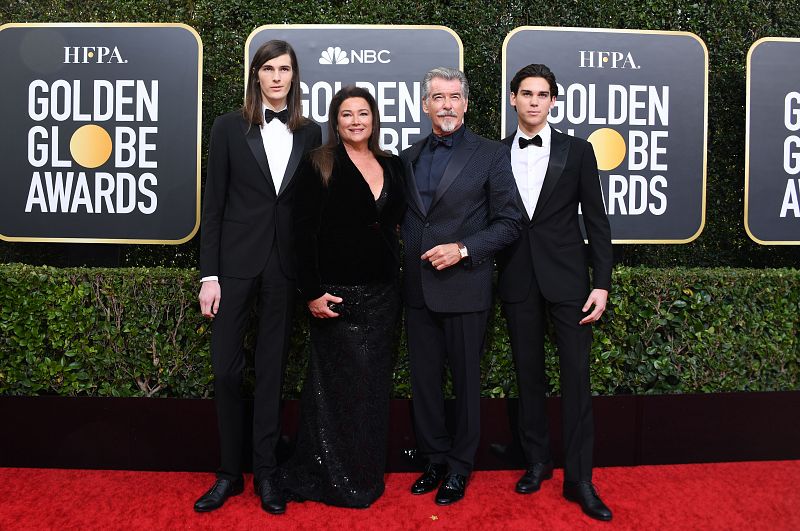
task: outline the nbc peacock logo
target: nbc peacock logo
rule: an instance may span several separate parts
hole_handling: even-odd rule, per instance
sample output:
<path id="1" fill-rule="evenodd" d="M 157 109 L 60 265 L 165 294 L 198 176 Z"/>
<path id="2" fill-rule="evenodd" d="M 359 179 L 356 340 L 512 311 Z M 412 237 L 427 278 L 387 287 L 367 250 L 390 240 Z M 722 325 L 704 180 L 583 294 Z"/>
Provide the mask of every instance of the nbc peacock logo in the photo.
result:
<path id="1" fill-rule="evenodd" d="M 330 65 L 333 64 L 340 65 L 349 64 L 350 60 L 347 55 L 347 53 L 338 46 L 334 47 L 329 47 L 322 51 L 319 61 L 320 64 Z"/>

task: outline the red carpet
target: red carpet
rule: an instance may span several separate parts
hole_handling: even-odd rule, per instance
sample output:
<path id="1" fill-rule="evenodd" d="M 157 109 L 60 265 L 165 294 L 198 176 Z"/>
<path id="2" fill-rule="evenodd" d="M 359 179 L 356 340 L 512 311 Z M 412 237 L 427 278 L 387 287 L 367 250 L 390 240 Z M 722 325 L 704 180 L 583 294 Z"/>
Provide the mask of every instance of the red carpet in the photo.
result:
<path id="1" fill-rule="evenodd" d="M 415 529 L 436 530 L 459 529 L 606 529 L 781 530 L 800 530 L 800 461 L 785 461 L 612 468 L 595 469 L 595 482 L 604 500 L 615 512 L 612 523 L 595 522 L 582 514 L 578 506 L 564 500 L 560 494 L 563 476 L 561 469 L 538 493 L 523 497 L 512 492 L 518 471 L 475 472 L 464 500 L 448 508 L 434 505 L 432 495 L 412 496 L 407 490 L 416 474 L 388 474 L 386 494 L 367 510 L 333 508 L 312 502 L 289 504 L 286 515 L 274 516 L 262 512 L 251 487 L 214 513 L 197 514 L 192 511 L 193 502 L 213 482 L 213 474 L 0 468 L 3 500 L 0 504 L 0 530 L 47 529 L 303 529 Z"/>

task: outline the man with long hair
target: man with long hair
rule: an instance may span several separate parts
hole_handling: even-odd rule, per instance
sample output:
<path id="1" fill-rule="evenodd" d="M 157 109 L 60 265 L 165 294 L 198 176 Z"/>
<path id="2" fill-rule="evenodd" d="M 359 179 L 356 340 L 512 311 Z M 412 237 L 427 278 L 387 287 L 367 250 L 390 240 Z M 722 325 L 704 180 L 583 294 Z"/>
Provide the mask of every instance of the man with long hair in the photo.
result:
<path id="1" fill-rule="evenodd" d="M 221 452 L 221 462 L 214 485 L 194 505 L 196 512 L 207 512 L 221 507 L 227 498 L 243 491 L 242 458 L 244 418 L 241 384 L 244 365 L 243 335 L 253 299 L 257 299 L 258 331 L 254 359 L 256 381 L 253 420 L 253 459 L 254 485 L 265 511 L 277 514 L 285 512 L 285 500 L 273 477 L 276 466 L 275 448 L 279 435 L 279 411 L 284 357 L 287 353 L 296 285 L 296 261 L 293 244 L 294 174 L 303 155 L 321 144 L 321 128 L 301 115 L 299 71 L 295 52 L 287 42 L 273 39 L 259 47 L 252 60 L 248 74 L 245 102 L 242 110 L 219 116 L 212 126 L 201 230 L 200 270 L 202 283 L 199 298 L 202 314 L 213 320 L 211 351 Z"/>

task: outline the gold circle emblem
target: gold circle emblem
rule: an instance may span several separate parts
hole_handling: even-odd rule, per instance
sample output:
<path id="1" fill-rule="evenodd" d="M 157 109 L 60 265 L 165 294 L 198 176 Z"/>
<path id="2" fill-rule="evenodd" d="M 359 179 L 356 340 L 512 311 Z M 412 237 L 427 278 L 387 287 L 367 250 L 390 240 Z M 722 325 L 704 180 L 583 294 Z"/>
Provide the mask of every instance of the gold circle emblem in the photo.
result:
<path id="1" fill-rule="evenodd" d="M 74 160 L 83 167 L 90 168 L 97 168 L 106 162 L 110 157 L 112 150 L 112 141 L 110 136 L 105 129 L 97 125 L 85 125 L 76 130 L 72 136 L 70 142 L 70 152 Z"/>
<path id="2" fill-rule="evenodd" d="M 588 141 L 593 145 L 597 160 L 599 170 L 604 171 L 608 171 L 613 169 L 620 165 L 624 159 L 626 154 L 626 146 L 625 141 L 621 134 L 615 130 L 610 128 L 602 128 L 595 131 L 589 136 Z"/>

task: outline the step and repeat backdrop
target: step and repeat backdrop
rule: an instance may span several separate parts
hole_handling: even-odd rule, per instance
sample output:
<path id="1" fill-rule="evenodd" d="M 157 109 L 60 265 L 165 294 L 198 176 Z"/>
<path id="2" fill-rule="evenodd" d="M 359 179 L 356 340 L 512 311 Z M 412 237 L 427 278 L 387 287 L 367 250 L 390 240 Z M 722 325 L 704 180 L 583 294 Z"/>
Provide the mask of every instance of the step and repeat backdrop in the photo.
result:
<path id="1" fill-rule="evenodd" d="M 750 238 L 761 244 L 800 244 L 800 59 L 800 39 L 766 38 L 754 43 L 747 56 L 747 114 L 745 180 L 745 227 Z"/>
<path id="2" fill-rule="evenodd" d="M 451 29 L 440 26 L 306 25 L 266 25 L 258 28 L 247 38 L 245 63 L 247 67 L 259 46 L 270 39 L 281 39 L 291 43 L 297 55 L 300 68 L 303 114 L 320 124 L 323 130 L 323 143 L 327 138 L 328 107 L 332 97 L 343 85 L 354 84 L 368 89 L 377 101 L 381 118 L 381 144 L 384 149 L 397 154 L 431 131 L 430 119 L 421 110 L 421 77 L 432 68 L 443 65 L 463 69 L 463 46 L 459 37 Z"/>
<path id="3" fill-rule="evenodd" d="M 0 236 L 9 241 L 87 242 L 100 243 L 183 243 L 194 236 L 199 226 L 200 180 L 200 130 L 202 45 L 197 32 L 182 24 L 69 24 L 59 25 L 9 24 L 0 29 L 0 117 L 0 172 L 3 190 L 0 194 Z"/>
<path id="4" fill-rule="evenodd" d="M 0 117 L 0 180 L 0 238 L 9 241 L 178 244 L 193 238 L 199 228 L 202 43 L 195 29 L 181 24 L 8 24 L 0 27 Z M 702 40 L 692 33 L 581 28 L 521 27 L 508 34 L 502 52 L 500 138 L 513 134 L 517 126 L 508 85 L 515 72 L 529 63 L 546 63 L 558 77 L 559 97 L 549 119 L 553 128 L 589 140 L 594 146 L 614 243 L 688 243 L 699 237 L 705 223 L 708 104 L 708 51 Z M 303 113 L 327 129 L 327 108 L 334 93 L 347 83 L 365 87 L 376 97 L 382 118 L 381 145 L 396 154 L 430 132 L 430 122 L 421 109 L 421 78 L 428 69 L 439 66 L 463 67 L 463 47 L 458 34 L 443 26 L 310 25 L 267 25 L 256 28 L 245 41 L 244 77 L 256 48 L 271 38 L 292 42 L 300 63 Z M 800 244 L 800 39 L 767 38 L 754 43 L 748 56 L 744 227 L 754 242 L 769 244 Z"/>
<path id="5" fill-rule="evenodd" d="M 559 90 L 557 102 L 548 120 L 555 129 L 589 140 L 595 148 L 606 207 L 615 243 L 687 243 L 699 236 L 704 224 L 705 212 L 708 51 L 698 36 L 688 33 L 568 28 L 522 27 L 511 32 L 505 40 L 503 54 L 503 98 L 501 133 L 505 136 L 513 134 L 517 127 L 516 114 L 509 100 L 509 82 L 520 68 L 531 63 L 546 63 L 555 74 Z"/>

